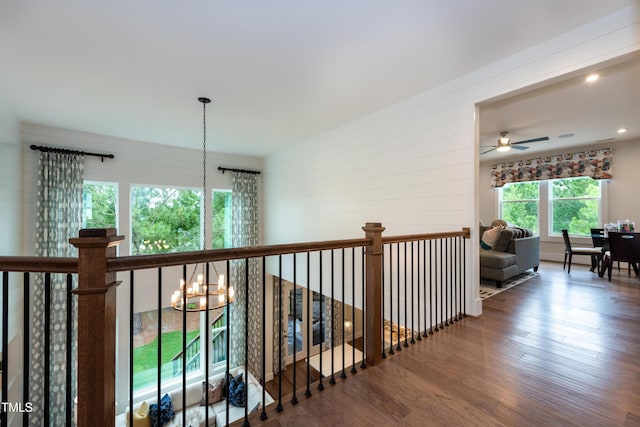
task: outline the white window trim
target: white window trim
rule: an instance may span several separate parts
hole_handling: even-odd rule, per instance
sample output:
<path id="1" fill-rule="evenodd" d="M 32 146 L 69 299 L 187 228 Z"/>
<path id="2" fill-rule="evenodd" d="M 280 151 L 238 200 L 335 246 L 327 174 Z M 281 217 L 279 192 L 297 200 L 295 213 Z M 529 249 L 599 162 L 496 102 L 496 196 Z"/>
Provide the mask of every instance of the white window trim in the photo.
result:
<path id="1" fill-rule="evenodd" d="M 549 186 L 550 180 L 541 180 L 539 185 L 538 216 L 538 227 L 541 242 L 564 243 L 561 235 L 555 235 L 551 234 L 550 229 L 551 207 Z M 599 214 L 602 224 L 610 222 L 608 216 L 608 184 L 609 180 L 599 180 L 601 194 L 600 192 Z M 499 189 L 496 196 L 498 217 L 502 217 L 502 191 Z M 572 236 L 572 240 L 580 244 L 586 244 L 591 245 L 592 241 L 590 237 L 576 236 Z"/>

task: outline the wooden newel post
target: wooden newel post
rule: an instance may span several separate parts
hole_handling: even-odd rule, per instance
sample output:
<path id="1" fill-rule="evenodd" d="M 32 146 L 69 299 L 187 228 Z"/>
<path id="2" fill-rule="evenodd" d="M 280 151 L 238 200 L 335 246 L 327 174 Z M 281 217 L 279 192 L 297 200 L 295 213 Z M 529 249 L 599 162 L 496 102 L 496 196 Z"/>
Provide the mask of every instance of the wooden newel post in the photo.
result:
<path id="1" fill-rule="evenodd" d="M 116 229 L 86 229 L 79 232 L 79 237 L 70 239 L 70 243 L 78 248 L 78 287 L 72 292 L 77 295 L 78 319 L 78 354 L 77 367 L 78 379 L 77 396 L 78 404 L 76 413 L 78 426 L 113 426 L 115 422 L 115 366 L 116 336 L 116 286 L 115 273 L 108 272 L 107 259 L 116 256 L 116 248 L 125 237 L 116 235 Z"/>
<path id="2" fill-rule="evenodd" d="M 365 345 L 366 359 L 367 365 L 374 365 L 382 362 L 382 314 L 381 310 L 382 292 L 382 262 L 383 254 L 382 233 L 385 229 L 381 223 L 366 223 L 363 229 L 367 238 L 371 240 L 365 251 L 366 287 L 365 302 L 364 307 L 366 315 Z"/>

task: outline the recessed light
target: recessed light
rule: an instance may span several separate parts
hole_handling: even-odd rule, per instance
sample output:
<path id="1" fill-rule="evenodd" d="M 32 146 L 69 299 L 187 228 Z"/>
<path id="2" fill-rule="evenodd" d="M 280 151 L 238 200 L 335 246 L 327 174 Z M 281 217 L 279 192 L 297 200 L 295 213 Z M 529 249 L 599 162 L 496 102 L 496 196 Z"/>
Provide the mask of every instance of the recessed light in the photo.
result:
<path id="1" fill-rule="evenodd" d="M 619 128 L 617 131 L 618 134 L 623 134 L 627 132 L 627 129 L 625 128 Z"/>
<path id="2" fill-rule="evenodd" d="M 599 74 L 595 73 L 591 74 L 589 74 L 585 79 L 586 82 L 591 83 L 597 81 L 599 78 L 600 77 Z"/>
<path id="3" fill-rule="evenodd" d="M 575 134 L 571 133 L 568 133 L 560 135 L 559 134 L 558 138 L 563 138 L 561 139 L 568 138 L 575 136 Z"/>

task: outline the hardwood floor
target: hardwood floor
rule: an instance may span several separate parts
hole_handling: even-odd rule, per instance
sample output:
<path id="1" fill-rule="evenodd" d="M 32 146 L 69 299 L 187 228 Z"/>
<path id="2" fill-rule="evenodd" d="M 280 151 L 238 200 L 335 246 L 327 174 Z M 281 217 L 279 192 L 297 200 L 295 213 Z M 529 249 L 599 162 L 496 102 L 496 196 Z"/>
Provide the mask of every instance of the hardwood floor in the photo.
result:
<path id="1" fill-rule="evenodd" d="M 627 276 L 627 269 L 614 270 L 611 283 L 589 271 L 587 266 L 573 265 L 570 275 L 562 270 L 562 264 L 542 263 L 537 277 L 486 300 L 481 318 L 469 317 L 390 357 L 380 365 L 361 370 L 332 386 L 327 383 L 322 393 L 312 386 L 313 397 L 308 398 L 299 393 L 297 406 L 289 403 L 290 398 L 283 398 L 284 412 L 276 413 L 274 405 L 267 409 L 268 419 L 262 422 L 255 414 L 250 423 L 255 426 L 368 426 L 372 425 L 443 426 L 595 426 L 640 425 L 640 279 Z"/>

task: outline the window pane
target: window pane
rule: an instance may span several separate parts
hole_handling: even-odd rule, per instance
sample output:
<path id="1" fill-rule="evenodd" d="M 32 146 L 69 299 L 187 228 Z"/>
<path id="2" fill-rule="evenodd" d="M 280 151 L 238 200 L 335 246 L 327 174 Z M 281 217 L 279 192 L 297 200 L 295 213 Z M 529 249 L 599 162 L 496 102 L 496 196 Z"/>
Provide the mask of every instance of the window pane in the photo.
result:
<path id="1" fill-rule="evenodd" d="M 538 234 L 538 201 L 527 201 L 525 202 L 503 202 L 502 207 L 502 219 L 514 225 L 532 230 L 536 234 Z"/>
<path id="2" fill-rule="evenodd" d="M 116 207 L 117 193 L 117 184 L 109 184 L 91 183 L 85 182 L 83 185 L 83 228 L 116 228 L 117 222 L 116 217 L 117 211 Z"/>
<path id="3" fill-rule="evenodd" d="M 552 193 L 551 197 L 555 199 L 560 198 L 596 197 L 600 197 L 600 186 L 598 181 L 588 177 L 582 177 L 580 178 L 574 178 L 554 180 L 552 182 Z"/>
<path id="4" fill-rule="evenodd" d="M 133 379 L 133 387 L 135 391 L 157 385 L 158 347 L 158 310 L 153 310 L 134 314 L 134 322 Z M 162 378 L 163 382 L 182 375 L 182 313 L 171 308 L 163 308 L 162 313 Z M 187 313 L 187 335 L 186 339 L 187 345 L 187 373 L 198 371 L 200 367 L 200 321 L 198 313 Z"/>
<path id="5" fill-rule="evenodd" d="M 213 191 L 212 198 L 212 249 L 228 248 L 232 246 L 231 233 L 232 229 L 231 225 L 232 199 L 232 191 Z"/>
<path id="6" fill-rule="evenodd" d="M 510 183 L 505 185 L 502 189 L 502 201 L 523 200 L 538 200 L 539 194 L 539 182 L 526 182 L 524 183 Z"/>
<path id="7" fill-rule="evenodd" d="M 560 199 L 552 201 L 552 210 L 553 214 L 552 225 L 552 230 L 553 234 L 561 234 L 561 229 L 567 229 L 570 235 L 574 235 L 591 236 L 590 229 L 599 227 L 599 204 L 597 199 L 574 199 L 564 200 Z"/>
<path id="8" fill-rule="evenodd" d="M 132 233 L 131 239 L 132 245 L 131 251 L 132 255 L 187 251 L 191 251 L 201 249 L 201 192 L 194 190 L 163 188 L 133 187 L 131 191 Z"/>

